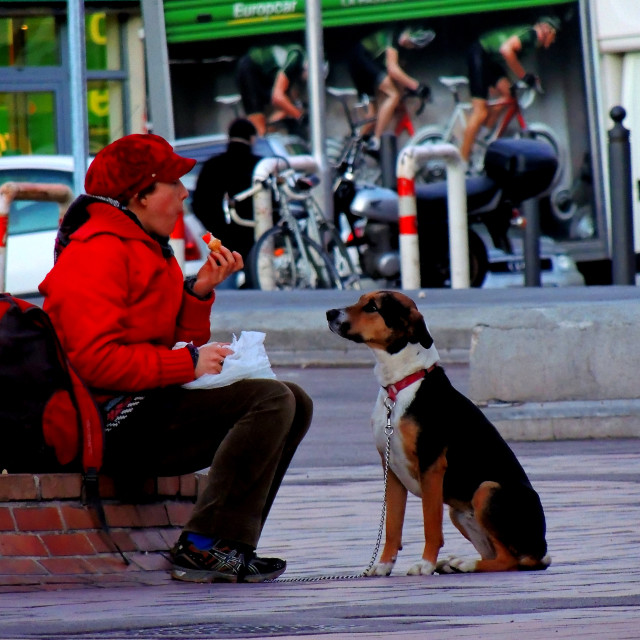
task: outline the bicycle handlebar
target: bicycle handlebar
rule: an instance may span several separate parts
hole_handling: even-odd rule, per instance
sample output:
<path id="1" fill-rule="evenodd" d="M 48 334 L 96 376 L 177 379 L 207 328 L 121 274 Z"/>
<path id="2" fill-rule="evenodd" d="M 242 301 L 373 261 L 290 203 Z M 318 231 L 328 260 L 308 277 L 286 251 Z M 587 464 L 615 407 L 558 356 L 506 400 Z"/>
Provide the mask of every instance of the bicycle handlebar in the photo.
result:
<path id="1" fill-rule="evenodd" d="M 520 108 L 525 109 L 531 105 L 535 98 L 536 94 L 544 95 L 544 91 L 540 82 L 539 78 L 536 78 L 536 84 L 532 87 L 521 80 L 518 80 L 511 85 L 510 90 L 510 96 L 519 103 Z"/>
<path id="2" fill-rule="evenodd" d="M 510 88 L 511 94 L 514 95 L 517 91 L 522 90 L 530 90 L 536 93 L 540 94 L 544 94 L 545 92 L 542 86 L 539 78 L 536 78 L 536 83 L 534 86 L 530 86 L 530 85 L 521 80 L 518 80 L 513 83 Z"/>
<path id="3" fill-rule="evenodd" d="M 225 216 L 225 222 L 230 225 L 232 221 L 240 226 L 251 227 L 255 227 L 257 223 L 253 220 L 247 220 L 238 215 L 235 209 L 235 199 L 230 198 L 228 194 L 225 194 L 222 201 L 222 206 Z"/>
<path id="4" fill-rule="evenodd" d="M 422 114 L 428 102 L 432 102 L 432 97 L 430 89 L 427 85 L 419 85 L 425 88 L 421 90 L 419 87 L 418 91 L 406 90 L 403 96 L 403 100 L 406 100 L 408 98 L 415 98 L 419 100 L 419 104 L 417 109 L 415 111 L 415 115 L 418 116 Z"/>
<path id="5" fill-rule="evenodd" d="M 297 172 L 292 168 L 286 168 L 275 173 L 272 173 L 267 180 L 254 183 L 251 187 L 240 192 L 231 197 L 229 194 L 225 194 L 222 201 L 222 206 L 225 216 L 225 220 L 227 224 L 235 223 L 241 226 L 252 227 L 256 227 L 256 221 L 245 219 L 238 215 L 235 208 L 236 202 L 241 202 L 253 196 L 263 189 L 275 188 L 276 180 L 286 197 L 291 200 L 302 201 L 311 197 L 310 192 L 301 192 L 297 191 L 290 185 L 288 181 Z"/>
<path id="6" fill-rule="evenodd" d="M 267 185 L 262 182 L 256 182 L 250 187 L 238 193 L 231 197 L 226 194 L 224 195 L 231 201 L 240 202 L 254 195 L 264 188 L 267 188 Z"/>
<path id="7" fill-rule="evenodd" d="M 307 199 L 311 197 L 311 194 L 308 192 L 301 192 L 295 191 L 289 183 L 288 178 L 292 177 L 295 173 L 294 169 L 289 169 L 279 174 L 282 179 L 279 183 L 286 197 L 292 200 L 302 201 Z"/>
<path id="8" fill-rule="evenodd" d="M 227 224 L 234 222 L 240 226 L 255 227 L 256 225 L 255 221 L 245 219 L 238 215 L 235 209 L 236 202 L 240 202 L 254 195 L 264 188 L 268 188 L 261 182 L 257 182 L 250 187 L 230 197 L 228 193 L 225 193 L 222 202 L 222 206 L 225 216 L 225 220 Z"/>

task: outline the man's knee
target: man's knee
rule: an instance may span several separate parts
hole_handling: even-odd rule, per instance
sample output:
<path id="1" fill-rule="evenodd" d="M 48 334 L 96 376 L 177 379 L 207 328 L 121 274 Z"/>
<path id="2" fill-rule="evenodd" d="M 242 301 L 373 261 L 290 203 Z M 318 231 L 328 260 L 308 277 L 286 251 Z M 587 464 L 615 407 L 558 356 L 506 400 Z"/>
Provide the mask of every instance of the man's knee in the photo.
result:
<path id="1" fill-rule="evenodd" d="M 484 122 L 488 118 L 489 114 L 489 108 L 486 100 L 474 99 L 472 105 L 472 113 L 470 117 L 475 121 Z"/>
<path id="2" fill-rule="evenodd" d="M 285 414 L 290 414 L 292 419 L 295 412 L 296 404 L 296 398 L 294 392 L 290 389 L 288 385 L 281 381 L 273 379 L 266 379 L 261 381 L 264 383 L 261 395 L 258 400 L 259 404 L 267 405 Z"/>
<path id="3" fill-rule="evenodd" d="M 381 96 L 387 100 L 399 100 L 401 95 L 399 90 L 397 86 L 389 75 L 386 75 L 382 81 L 378 86 L 377 93 L 383 95 Z"/>
<path id="4" fill-rule="evenodd" d="M 284 382 L 288 386 L 294 397 L 296 405 L 296 411 L 299 421 L 309 424 L 311 420 L 313 412 L 313 401 L 306 391 L 296 384 L 292 382 Z"/>

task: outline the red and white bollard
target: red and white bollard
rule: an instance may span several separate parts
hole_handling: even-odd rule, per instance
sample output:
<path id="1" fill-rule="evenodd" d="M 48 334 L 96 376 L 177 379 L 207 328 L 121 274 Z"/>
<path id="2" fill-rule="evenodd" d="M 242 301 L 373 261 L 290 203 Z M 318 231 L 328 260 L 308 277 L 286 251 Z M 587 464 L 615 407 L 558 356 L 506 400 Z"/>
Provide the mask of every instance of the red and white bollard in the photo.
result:
<path id="1" fill-rule="evenodd" d="M 302 171 L 317 172 L 319 168 L 316 160 L 310 155 L 291 156 L 285 163 L 282 158 L 274 157 L 264 158 L 258 162 L 254 169 L 252 181 L 254 185 L 264 183 L 272 175 L 289 168 Z M 257 191 L 253 197 L 253 205 L 255 226 L 254 235 L 256 241 L 273 226 L 272 193 L 270 189 L 265 188 Z M 267 256 L 260 254 L 258 258 L 258 271 L 260 275 L 261 286 L 262 290 L 274 290 L 276 287 L 272 261 Z"/>
<path id="2" fill-rule="evenodd" d="M 0 291 L 4 291 L 6 282 L 6 255 L 8 240 L 9 213 L 13 200 L 40 201 L 57 202 L 60 209 L 59 218 L 60 222 L 73 199 L 73 193 L 67 185 L 61 184 L 8 182 L 0 186 Z"/>
<path id="3" fill-rule="evenodd" d="M 465 172 L 459 151 L 453 144 L 445 143 L 432 145 L 412 146 L 402 148 L 397 161 L 397 181 L 399 200 L 398 212 L 399 218 L 399 239 L 402 289 L 419 289 L 421 285 L 420 276 L 420 261 L 418 235 L 417 206 L 415 192 L 415 171 L 422 161 L 437 158 L 445 159 L 447 170 L 447 187 L 451 288 L 470 288 L 469 263 L 468 230 Z"/>
<path id="4" fill-rule="evenodd" d="M 5 291 L 6 273 L 6 254 L 8 234 L 9 208 L 10 210 L 11 200 L 7 196 L 5 192 L 0 190 L 0 291 Z"/>
<path id="5" fill-rule="evenodd" d="M 420 289 L 420 263 L 416 197 L 415 192 L 415 164 L 413 155 L 403 155 L 404 160 L 403 171 L 408 177 L 403 177 L 399 172 L 397 180 L 398 202 L 399 243 L 401 262 L 402 289 Z"/>

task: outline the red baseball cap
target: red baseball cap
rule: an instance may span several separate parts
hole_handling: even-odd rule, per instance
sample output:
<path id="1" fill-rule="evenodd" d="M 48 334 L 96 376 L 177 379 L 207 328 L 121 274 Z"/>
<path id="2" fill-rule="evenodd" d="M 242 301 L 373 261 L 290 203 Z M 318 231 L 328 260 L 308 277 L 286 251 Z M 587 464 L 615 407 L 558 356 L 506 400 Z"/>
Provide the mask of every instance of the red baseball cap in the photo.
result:
<path id="1" fill-rule="evenodd" d="M 174 182 L 190 171 L 196 165 L 196 160 L 185 158 L 175 153 L 172 146 L 162 137 L 154 134 L 131 134 L 116 140 L 99 151 L 90 165 L 85 178 L 85 191 L 89 195 L 108 197 L 125 204 L 137 193 L 156 182 Z"/>

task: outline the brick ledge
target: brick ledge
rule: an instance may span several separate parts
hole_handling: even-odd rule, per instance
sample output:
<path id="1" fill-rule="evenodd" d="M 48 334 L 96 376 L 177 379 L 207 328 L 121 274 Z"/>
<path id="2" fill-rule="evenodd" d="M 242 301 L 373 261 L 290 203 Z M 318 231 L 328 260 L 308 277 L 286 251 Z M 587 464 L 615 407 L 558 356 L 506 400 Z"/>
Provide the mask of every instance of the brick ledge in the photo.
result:
<path id="1" fill-rule="evenodd" d="M 173 545 L 192 510 L 195 499 L 205 480 L 202 472 L 180 476 L 150 478 L 146 480 L 138 502 L 122 502 L 116 498 L 112 479 L 100 477 L 100 492 L 111 535 L 130 561 L 130 566 L 126 565 L 101 527 L 95 511 L 81 501 L 82 482 L 80 474 L 0 474 L 0 591 L 13 591 L 35 585 L 62 588 L 92 583 L 157 584 L 169 580 L 168 549 Z"/>

